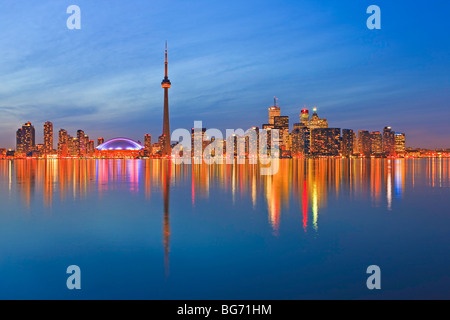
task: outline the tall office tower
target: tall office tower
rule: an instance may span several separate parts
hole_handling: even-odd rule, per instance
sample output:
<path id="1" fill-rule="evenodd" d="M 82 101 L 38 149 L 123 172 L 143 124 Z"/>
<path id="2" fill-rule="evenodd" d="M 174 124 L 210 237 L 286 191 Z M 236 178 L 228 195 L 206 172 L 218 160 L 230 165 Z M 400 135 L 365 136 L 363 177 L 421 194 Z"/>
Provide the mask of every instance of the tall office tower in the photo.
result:
<path id="1" fill-rule="evenodd" d="M 44 124 L 44 154 L 49 154 L 53 152 L 54 143 L 53 142 L 53 124 L 49 121 Z"/>
<path id="2" fill-rule="evenodd" d="M 304 157 L 310 155 L 310 131 L 307 127 L 303 125 L 303 122 L 298 124 L 294 124 L 294 129 L 291 134 L 292 140 L 292 147 L 291 152 L 292 156 L 297 157 Z"/>
<path id="3" fill-rule="evenodd" d="M 16 152 L 19 153 L 23 153 L 24 151 L 23 136 L 22 132 L 22 128 L 19 128 L 16 133 Z"/>
<path id="4" fill-rule="evenodd" d="M 97 138 L 97 146 L 98 146 L 104 143 L 105 141 L 106 140 L 102 137 L 98 137 L 100 138 Z"/>
<path id="5" fill-rule="evenodd" d="M 67 138 L 68 155 L 73 156 L 78 156 L 79 145 L 78 140 L 77 138 L 71 137 L 69 134 Z"/>
<path id="6" fill-rule="evenodd" d="M 151 135 L 147 134 L 146 133 L 144 140 L 145 152 L 147 156 L 151 155 L 152 153 L 152 139 Z"/>
<path id="7" fill-rule="evenodd" d="M 385 127 L 383 131 L 383 153 L 387 156 L 393 156 L 395 152 L 395 133 L 396 132 L 392 131 L 391 127 Z"/>
<path id="8" fill-rule="evenodd" d="M 68 134 L 66 130 L 62 129 L 61 128 L 59 132 L 58 149 L 58 155 L 61 156 L 67 156 L 68 154 Z"/>
<path id="9" fill-rule="evenodd" d="M 371 154 L 377 156 L 381 156 L 383 153 L 383 141 L 381 132 L 377 131 L 371 133 Z"/>
<path id="10" fill-rule="evenodd" d="M 308 109 L 304 109 L 301 111 L 300 120 L 300 124 L 308 128 L 310 127 L 310 118 L 309 111 Z"/>
<path id="11" fill-rule="evenodd" d="M 357 133 L 355 132 L 353 132 L 353 154 L 355 155 L 359 154 L 359 149 L 357 137 Z"/>
<path id="12" fill-rule="evenodd" d="M 171 86 L 171 82 L 168 77 L 168 57 L 167 42 L 166 40 L 165 59 L 165 76 L 161 84 L 164 91 L 164 104 L 163 127 L 163 131 L 162 135 L 160 139 L 161 147 L 161 156 L 167 156 L 171 155 L 171 138 L 170 134 L 169 111 L 169 95 L 168 91 Z"/>
<path id="13" fill-rule="evenodd" d="M 406 149 L 406 138 L 404 133 L 395 133 L 395 155 L 398 157 L 402 157 L 405 155 Z"/>
<path id="14" fill-rule="evenodd" d="M 270 155 L 270 151 L 272 144 L 272 130 L 274 129 L 274 125 L 272 124 L 263 124 L 262 127 L 262 129 L 266 131 L 266 135 L 267 143 L 266 145 L 267 155 Z M 263 148 L 265 147 L 263 146 L 262 146 Z"/>
<path id="15" fill-rule="evenodd" d="M 341 140 L 341 130 L 338 128 L 320 128 L 318 129 L 311 130 L 311 154 L 317 156 L 337 156 L 339 155 Z"/>
<path id="16" fill-rule="evenodd" d="M 85 134 L 83 130 L 78 130 L 77 133 L 77 139 L 76 143 L 77 147 L 78 155 L 85 155 L 86 153 L 86 143 Z"/>
<path id="17" fill-rule="evenodd" d="M 274 97 L 274 106 L 270 107 L 269 110 L 269 125 L 274 125 L 274 121 L 275 117 L 277 117 L 281 115 L 281 110 L 277 103 L 277 99 L 278 98 Z"/>
<path id="18" fill-rule="evenodd" d="M 94 140 L 88 140 L 87 145 L 87 154 L 90 156 L 94 155 L 95 151 L 95 145 Z"/>
<path id="19" fill-rule="evenodd" d="M 191 156 L 199 158 L 203 156 L 205 138 L 205 134 L 207 130 L 206 128 L 201 128 L 203 129 L 197 128 L 193 128 L 191 131 Z"/>
<path id="20" fill-rule="evenodd" d="M 291 155 L 294 157 L 300 157 L 301 155 L 301 144 L 300 131 L 299 126 L 295 126 L 300 124 L 294 124 L 294 128 L 292 132 L 291 131 L 292 142 L 291 151 Z"/>
<path id="21" fill-rule="evenodd" d="M 310 123 L 310 128 L 311 130 L 323 128 L 322 129 L 328 128 L 328 124 L 327 119 L 320 119 L 317 113 L 317 108 L 314 108 L 314 112 L 311 118 Z"/>
<path id="22" fill-rule="evenodd" d="M 358 147 L 360 155 L 361 155 L 365 157 L 370 157 L 372 148 L 371 145 L 371 135 L 369 131 L 363 130 L 359 130 L 358 135 L 358 143 L 359 147 Z"/>
<path id="23" fill-rule="evenodd" d="M 86 153 L 90 152 L 89 151 L 88 145 L 90 140 L 89 136 L 85 134 L 84 139 L 84 143 L 86 147 Z"/>
<path id="24" fill-rule="evenodd" d="M 16 148 L 17 152 L 22 153 L 28 153 L 33 151 L 35 144 L 35 130 L 34 126 L 32 126 L 31 122 L 28 122 L 22 126 L 23 127 L 19 129 L 16 134 Z"/>
<path id="25" fill-rule="evenodd" d="M 279 145 L 281 150 L 288 150 L 289 140 L 289 117 L 287 116 L 277 116 L 275 117 L 274 118 L 274 129 L 278 129 L 279 131 Z"/>
<path id="26" fill-rule="evenodd" d="M 347 158 L 353 155 L 354 151 L 354 142 L 355 144 L 354 138 L 354 134 L 353 130 L 349 129 L 343 129 L 342 134 L 342 139 L 341 152 L 343 157 L 347 157 Z"/>
<path id="27" fill-rule="evenodd" d="M 260 145 L 260 141 L 259 127 L 252 127 L 251 130 L 253 130 L 256 134 L 256 138 L 255 138 L 249 139 L 249 151 L 252 152 L 256 152 L 256 155 L 254 156 L 258 156 L 259 155 Z M 255 140 L 256 139 L 256 142 Z"/>
<path id="28" fill-rule="evenodd" d="M 80 139 L 78 138 L 73 137 L 73 144 L 72 142 L 73 150 L 72 155 L 80 156 L 81 155 L 80 150 L 81 148 L 80 143 Z"/>

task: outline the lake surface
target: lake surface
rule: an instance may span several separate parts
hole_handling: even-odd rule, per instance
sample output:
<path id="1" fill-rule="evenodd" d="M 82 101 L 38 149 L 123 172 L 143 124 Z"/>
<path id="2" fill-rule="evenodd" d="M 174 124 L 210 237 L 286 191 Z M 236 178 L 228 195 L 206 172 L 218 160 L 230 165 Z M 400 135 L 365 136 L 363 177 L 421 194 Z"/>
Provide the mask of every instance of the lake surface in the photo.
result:
<path id="1" fill-rule="evenodd" d="M 0 299 L 350 299 L 450 299 L 450 159 L 389 160 L 385 159 L 325 160 L 281 160 L 279 173 L 273 176 L 262 176 L 257 165 L 176 165 L 167 160 L 0 160 Z M 371 264 L 381 267 L 382 290 L 368 291 L 366 270 Z M 66 268 L 77 264 L 81 269 L 81 290 L 68 290 Z"/>

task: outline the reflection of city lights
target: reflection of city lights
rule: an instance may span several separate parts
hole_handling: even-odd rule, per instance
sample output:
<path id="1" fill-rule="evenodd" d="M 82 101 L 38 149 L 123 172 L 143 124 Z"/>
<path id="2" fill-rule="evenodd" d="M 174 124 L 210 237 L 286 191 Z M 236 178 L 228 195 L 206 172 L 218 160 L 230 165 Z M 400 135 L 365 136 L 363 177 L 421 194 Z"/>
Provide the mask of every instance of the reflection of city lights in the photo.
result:
<path id="1" fill-rule="evenodd" d="M 308 196 L 307 185 L 307 181 L 304 181 L 303 188 L 303 198 L 302 202 L 303 210 L 303 227 L 305 231 L 307 230 L 308 218 Z"/>
<path id="2" fill-rule="evenodd" d="M 219 193 L 227 196 L 227 205 L 239 206 L 245 202 L 260 210 L 265 207 L 264 216 L 272 228 L 275 235 L 279 233 L 281 224 L 297 219 L 297 228 L 303 228 L 306 232 L 308 225 L 317 231 L 319 227 L 319 217 L 330 198 L 336 199 L 367 200 L 372 206 L 379 206 L 385 191 L 387 209 L 391 211 L 397 200 L 401 201 L 406 188 L 419 182 L 437 187 L 448 187 L 450 179 L 450 160 L 442 158 L 430 159 L 371 159 L 355 160 L 337 159 L 281 160 L 279 174 L 272 176 L 262 176 L 258 165 L 184 165 L 176 165 L 166 160 L 61 159 L 57 160 L 21 160 L 0 162 L 0 183 L 4 190 L 16 191 L 24 206 L 31 208 L 37 195 L 42 198 L 38 200 L 50 209 L 54 204 L 56 193 L 62 203 L 68 199 L 83 199 L 94 196 L 102 197 L 106 193 L 121 188 L 130 193 L 144 193 L 147 202 L 153 189 L 162 188 L 166 184 L 182 186 L 181 190 L 191 197 L 193 206 L 208 198 L 213 199 Z M 162 181 L 167 172 L 170 172 L 170 182 Z M 292 211 L 300 213 L 289 216 Z"/>
<path id="3" fill-rule="evenodd" d="M 313 191 L 312 212 L 313 210 L 313 226 L 315 231 L 319 230 L 318 229 L 318 201 L 317 186 L 318 185 L 314 184 Z"/>
<path id="4" fill-rule="evenodd" d="M 402 164 L 402 160 L 395 160 L 395 194 L 397 198 L 400 198 L 402 196 L 403 180 L 403 175 L 402 168 L 404 167 Z"/>
<path id="5" fill-rule="evenodd" d="M 391 160 L 389 160 L 388 165 L 387 184 L 387 196 L 388 210 L 391 210 L 392 208 L 392 190 L 391 165 Z"/>

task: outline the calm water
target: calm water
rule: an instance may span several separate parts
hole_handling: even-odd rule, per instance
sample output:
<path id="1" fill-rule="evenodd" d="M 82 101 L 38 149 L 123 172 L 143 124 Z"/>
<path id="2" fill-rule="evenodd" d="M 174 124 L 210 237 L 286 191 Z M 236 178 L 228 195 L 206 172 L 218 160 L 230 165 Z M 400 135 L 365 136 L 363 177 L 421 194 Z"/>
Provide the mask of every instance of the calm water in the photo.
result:
<path id="1" fill-rule="evenodd" d="M 318 298 L 344 299 L 365 298 L 450 298 L 450 159 L 375 160 L 283 160 L 278 175 L 261 177 L 258 167 L 250 165 L 196 166 L 176 166 L 165 160 L 32 160 L 0 161 L 0 298 L 79 299 L 295 299 Z M 366 268 L 374 263 L 382 269 L 382 291 L 369 291 L 366 286 Z M 82 291 L 69 291 L 66 286 L 66 268 L 71 265 L 79 265 L 82 273 Z"/>

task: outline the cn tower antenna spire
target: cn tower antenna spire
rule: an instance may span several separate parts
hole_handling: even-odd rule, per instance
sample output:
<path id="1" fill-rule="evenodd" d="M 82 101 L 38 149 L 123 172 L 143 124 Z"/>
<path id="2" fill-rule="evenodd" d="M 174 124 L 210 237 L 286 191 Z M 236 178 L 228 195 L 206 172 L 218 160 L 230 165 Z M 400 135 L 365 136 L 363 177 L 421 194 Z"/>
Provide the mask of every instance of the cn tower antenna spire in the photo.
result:
<path id="1" fill-rule="evenodd" d="M 167 79 L 168 75 L 168 50 L 167 41 L 166 39 L 165 50 L 165 76 Z"/>

